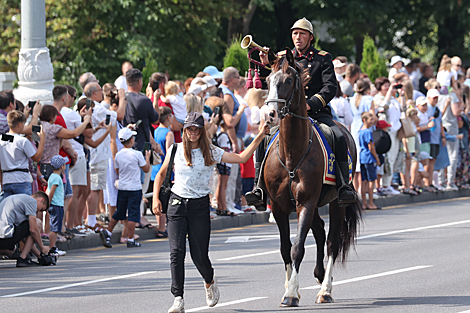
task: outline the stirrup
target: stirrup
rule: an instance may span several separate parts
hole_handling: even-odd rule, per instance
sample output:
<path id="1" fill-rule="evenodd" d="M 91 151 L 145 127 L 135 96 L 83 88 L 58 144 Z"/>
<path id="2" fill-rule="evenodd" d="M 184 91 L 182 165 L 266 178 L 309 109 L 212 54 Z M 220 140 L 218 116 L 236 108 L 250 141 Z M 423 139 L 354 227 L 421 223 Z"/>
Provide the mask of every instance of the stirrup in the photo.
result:
<path id="1" fill-rule="evenodd" d="M 265 211 L 266 209 L 266 205 L 264 199 L 264 193 L 262 189 L 258 187 L 257 186 L 254 190 L 245 194 L 245 198 L 247 202 L 247 204 L 251 206 L 255 206 L 256 210 L 261 211 Z"/>
<path id="2" fill-rule="evenodd" d="M 350 204 L 350 203 L 354 203 L 357 199 L 357 196 L 354 190 L 348 185 L 344 185 L 339 188 L 338 193 L 338 202 L 340 206 L 346 206 Z"/>

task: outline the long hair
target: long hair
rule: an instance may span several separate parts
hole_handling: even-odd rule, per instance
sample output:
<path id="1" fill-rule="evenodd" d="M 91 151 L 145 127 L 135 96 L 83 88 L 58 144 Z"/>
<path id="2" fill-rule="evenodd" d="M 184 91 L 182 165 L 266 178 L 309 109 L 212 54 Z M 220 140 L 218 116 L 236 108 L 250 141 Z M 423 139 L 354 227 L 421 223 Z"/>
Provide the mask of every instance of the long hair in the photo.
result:
<path id="1" fill-rule="evenodd" d="M 264 102 L 267 97 L 267 90 L 253 88 L 249 90 L 248 91 L 244 99 L 248 104 L 250 108 L 256 106 L 260 109 L 264 104 Z"/>
<path id="2" fill-rule="evenodd" d="M 200 137 L 198 141 L 198 146 L 201 150 L 204 160 L 205 166 L 213 165 L 216 161 L 214 160 L 213 153 L 213 148 L 209 139 L 208 134 L 204 126 L 200 130 Z M 187 128 L 183 130 L 182 142 L 183 140 L 184 155 L 187 162 L 187 166 L 192 166 L 192 153 L 191 143 L 188 136 L 188 130 Z"/>
<path id="3" fill-rule="evenodd" d="M 186 109 L 188 113 L 193 112 L 198 112 L 202 114 L 204 109 L 204 106 L 200 98 L 193 94 L 187 93 L 189 94 L 184 95 L 183 99 L 185 100 L 186 104 Z"/>
<path id="4" fill-rule="evenodd" d="M 370 84 L 364 79 L 358 79 L 356 82 L 357 92 L 356 96 L 355 103 L 356 108 L 359 108 L 359 105 L 361 101 L 362 96 L 365 95 L 368 90 L 370 90 Z"/>
<path id="5" fill-rule="evenodd" d="M 438 71 L 450 71 L 452 66 L 451 59 L 446 53 L 442 58 L 440 62 L 440 66 Z"/>
<path id="6" fill-rule="evenodd" d="M 413 93 L 414 88 L 412 83 L 411 80 L 407 80 L 403 82 L 403 84 L 405 99 L 406 101 L 410 100 L 414 100 Z"/>

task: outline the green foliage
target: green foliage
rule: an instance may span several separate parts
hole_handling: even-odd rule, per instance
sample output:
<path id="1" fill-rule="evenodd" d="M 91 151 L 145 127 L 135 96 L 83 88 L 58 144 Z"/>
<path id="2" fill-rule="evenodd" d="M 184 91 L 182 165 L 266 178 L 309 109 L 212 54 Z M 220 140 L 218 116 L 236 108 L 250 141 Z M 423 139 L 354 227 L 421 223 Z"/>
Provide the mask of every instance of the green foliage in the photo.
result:
<path id="1" fill-rule="evenodd" d="M 143 83 L 142 92 L 145 93 L 150 78 L 153 73 L 158 72 L 157 67 L 158 69 L 157 62 L 149 56 L 147 57 L 145 66 L 142 70 L 143 78 Z"/>
<path id="2" fill-rule="evenodd" d="M 237 68 L 239 72 L 240 76 L 245 76 L 245 74 L 249 68 L 249 61 L 247 57 L 247 50 L 243 49 L 240 44 L 241 42 L 241 37 L 233 39 L 231 45 L 227 49 L 226 54 L 224 58 L 224 69 L 231 66 Z"/>
<path id="3" fill-rule="evenodd" d="M 371 81 L 374 82 L 376 78 L 388 75 L 386 64 L 386 59 L 380 56 L 374 43 L 373 39 L 368 36 L 364 37 L 363 49 L 362 60 L 360 64 L 361 70 L 368 75 Z"/>

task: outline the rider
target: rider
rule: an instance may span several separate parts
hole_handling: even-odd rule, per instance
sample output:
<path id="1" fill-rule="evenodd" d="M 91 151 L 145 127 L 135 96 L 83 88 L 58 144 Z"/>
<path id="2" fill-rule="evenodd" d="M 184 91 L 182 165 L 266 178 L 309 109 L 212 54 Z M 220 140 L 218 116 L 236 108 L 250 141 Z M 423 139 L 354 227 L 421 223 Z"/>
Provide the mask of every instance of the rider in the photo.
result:
<path id="1" fill-rule="evenodd" d="M 314 37 L 312 24 L 306 18 L 302 18 L 294 23 L 291 29 L 291 34 L 294 45 L 293 54 L 296 61 L 303 70 L 308 69 L 307 78 L 311 79 L 305 87 L 305 92 L 307 103 L 308 115 L 319 122 L 327 125 L 332 129 L 335 139 L 336 171 L 336 179 L 338 191 L 338 200 L 340 206 L 346 206 L 356 200 L 356 193 L 349 185 L 349 169 L 347 152 L 348 150 L 345 137 L 337 125 L 333 122 L 331 108 L 327 105 L 335 95 L 338 87 L 331 56 L 328 52 L 316 50 L 312 45 Z M 254 205 L 258 208 L 263 206 L 263 191 L 258 187 L 259 169 L 261 167 L 262 159 L 258 159 L 255 182 L 256 187 L 252 192 L 248 192 L 245 196 L 249 205 Z M 260 58 L 263 64 L 269 65 L 268 54 L 264 53 L 260 50 Z M 270 73 L 262 73 L 267 69 L 261 69 L 261 76 L 266 76 Z M 257 151 L 257 156 L 264 155 L 264 151 Z M 263 149 L 261 144 L 258 149 Z"/>

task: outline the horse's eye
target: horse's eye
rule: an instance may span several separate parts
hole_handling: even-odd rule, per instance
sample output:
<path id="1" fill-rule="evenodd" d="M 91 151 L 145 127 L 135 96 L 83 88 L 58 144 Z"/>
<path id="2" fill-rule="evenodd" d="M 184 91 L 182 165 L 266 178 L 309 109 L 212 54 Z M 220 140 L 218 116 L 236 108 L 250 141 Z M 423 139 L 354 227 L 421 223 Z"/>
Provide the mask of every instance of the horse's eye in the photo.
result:
<path id="1" fill-rule="evenodd" d="M 292 78 L 287 78 L 286 81 L 287 84 L 292 84 Z"/>

